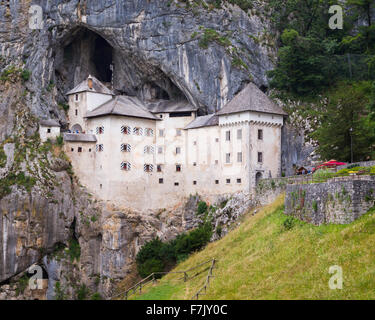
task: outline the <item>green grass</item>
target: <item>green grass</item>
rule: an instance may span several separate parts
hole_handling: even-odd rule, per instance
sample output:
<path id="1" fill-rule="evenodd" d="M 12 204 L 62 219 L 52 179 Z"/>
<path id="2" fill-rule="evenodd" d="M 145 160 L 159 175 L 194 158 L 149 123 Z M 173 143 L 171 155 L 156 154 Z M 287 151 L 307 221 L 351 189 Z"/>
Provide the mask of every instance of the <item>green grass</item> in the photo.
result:
<path id="1" fill-rule="evenodd" d="M 257 215 L 247 217 L 241 225 L 219 241 L 210 244 L 203 250 L 194 254 L 176 267 L 174 271 L 186 270 L 202 262 L 212 258 L 218 259 L 218 264 L 213 273 L 215 277 L 203 299 L 236 299 L 240 300 L 251 299 L 375 299 L 375 261 L 374 257 L 375 237 L 375 209 L 349 225 L 329 225 L 315 226 L 296 220 L 291 223 L 283 213 L 284 196 L 280 196 L 274 203 L 263 208 Z M 190 299 L 204 283 L 207 271 L 203 270 L 199 275 L 185 283 L 175 275 L 170 274 L 161 279 L 157 285 L 149 285 L 142 295 L 132 296 L 137 299 Z M 332 265 L 340 265 L 343 270 L 343 290 L 329 290 L 328 283 L 331 276 L 328 271 Z"/>

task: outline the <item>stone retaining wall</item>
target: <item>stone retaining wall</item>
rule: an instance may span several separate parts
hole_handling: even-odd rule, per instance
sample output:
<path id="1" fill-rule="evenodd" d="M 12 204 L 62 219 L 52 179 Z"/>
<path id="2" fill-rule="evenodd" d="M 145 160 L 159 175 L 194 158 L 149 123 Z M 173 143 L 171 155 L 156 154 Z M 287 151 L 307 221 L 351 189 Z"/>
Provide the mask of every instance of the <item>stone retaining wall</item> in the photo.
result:
<path id="1" fill-rule="evenodd" d="M 304 221 L 318 225 L 327 223 L 340 224 L 345 224 L 350 223 L 357 219 L 374 206 L 375 186 L 375 181 L 373 177 L 369 176 L 363 176 L 359 177 L 347 177 L 331 179 L 324 183 L 304 184 L 291 184 L 286 186 L 285 210 L 285 214 L 294 216 Z"/>

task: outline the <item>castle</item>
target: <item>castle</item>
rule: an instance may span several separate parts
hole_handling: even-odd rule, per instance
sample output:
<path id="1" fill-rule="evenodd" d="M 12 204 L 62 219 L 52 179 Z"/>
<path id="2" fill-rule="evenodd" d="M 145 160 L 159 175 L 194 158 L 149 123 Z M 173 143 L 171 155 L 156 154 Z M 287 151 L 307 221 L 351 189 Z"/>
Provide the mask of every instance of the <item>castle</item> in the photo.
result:
<path id="1" fill-rule="evenodd" d="M 286 113 L 272 102 L 266 95 L 253 84 L 249 84 L 217 113 L 203 116 L 197 116 L 197 109 L 187 101 L 175 101 L 158 99 L 143 101 L 134 96 L 116 95 L 97 79 L 91 76 L 67 93 L 69 101 L 69 132 L 63 134 L 65 151 L 71 159 L 74 171 L 82 183 L 98 198 L 118 206 L 141 210 L 164 208 L 176 205 L 189 195 L 198 193 L 209 199 L 213 199 L 219 195 L 243 191 L 251 193 L 259 179 L 279 176 L 281 171 L 281 130 Z M 45 140 L 49 135 L 54 135 L 53 127 L 41 124 L 41 135 Z"/>

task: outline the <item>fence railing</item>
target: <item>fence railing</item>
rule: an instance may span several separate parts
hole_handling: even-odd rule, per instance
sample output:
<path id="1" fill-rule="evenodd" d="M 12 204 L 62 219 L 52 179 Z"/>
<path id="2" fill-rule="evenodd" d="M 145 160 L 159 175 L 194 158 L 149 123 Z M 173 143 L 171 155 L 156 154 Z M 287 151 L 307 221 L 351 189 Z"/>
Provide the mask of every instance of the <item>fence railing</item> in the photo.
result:
<path id="1" fill-rule="evenodd" d="M 179 280 L 184 280 L 184 282 L 186 282 L 201 273 L 198 273 L 194 275 L 189 277 L 188 271 L 189 272 L 195 270 L 200 267 L 211 262 L 211 266 L 209 271 L 211 270 L 212 266 L 212 264 L 214 264 L 215 259 L 211 259 L 209 260 L 201 263 L 187 270 L 183 271 L 158 272 L 154 272 L 131 287 L 124 292 L 118 293 L 107 299 L 111 300 L 111 299 L 119 297 L 123 295 L 125 300 L 126 300 L 132 295 L 138 292 L 142 294 L 142 289 L 150 283 L 152 282 L 155 283 L 157 282 L 157 276 L 159 275 L 174 274 L 183 274 L 182 278 L 179 278 Z"/>
<path id="2" fill-rule="evenodd" d="M 215 276 L 212 275 L 213 268 L 215 267 L 215 262 L 216 264 L 217 260 L 213 259 L 211 265 L 211 266 L 208 272 L 205 283 L 204 284 L 195 294 L 196 295 L 193 295 L 191 299 L 194 300 L 194 299 L 198 300 L 199 299 L 199 295 L 203 295 L 207 293 L 206 292 L 210 282 L 210 278 Z M 204 293 L 201 292 L 204 290 Z"/>

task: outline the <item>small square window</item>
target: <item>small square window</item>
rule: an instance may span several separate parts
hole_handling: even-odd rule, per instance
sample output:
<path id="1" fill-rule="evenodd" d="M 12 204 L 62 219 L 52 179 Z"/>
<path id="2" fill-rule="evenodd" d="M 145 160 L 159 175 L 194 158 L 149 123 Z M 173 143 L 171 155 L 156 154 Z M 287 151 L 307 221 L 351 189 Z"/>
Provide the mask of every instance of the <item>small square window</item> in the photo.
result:
<path id="1" fill-rule="evenodd" d="M 258 152 L 258 162 L 261 163 L 263 162 L 263 153 L 262 152 Z"/>
<path id="2" fill-rule="evenodd" d="M 175 186 L 179 186 L 179 183 L 177 182 L 174 183 Z"/>
<path id="3" fill-rule="evenodd" d="M 74 150 L 74 148 L 71 148 L 71 152 L 75 151 Z"/>
<path id="4" fill-rule="evenodd" d="M 197 183 L 197 181 L 193 181 L 193 185 L 196 185 Z"/>
<path id="5" fill-rule="evenodd" d="M 230 157 L 230 153 L 227 153 L 226 156 L 226 163 L 230 163 L 230 159 L 231 161 Z"/>
<path id="6" fill-rule="evenodd" d="M 78 152 L 82 152 L 82 147 L 78 147 Z"/>
<path id="7" fill-rule="evenodd" d="M 230 141 L 230 131 L 226 131 L 226 141 Z"/>
<path id="8" fill-rule="evenodd" d="M 219 163 L 219 161 L 217 160 L 215 160 L 215 165 L 218 165 Z"/>
<path id="9" fill-rule="evenodd" d="M 194 140 L 193 145 L 197 145 L 197 142 L 195 141 Z"/>
<path id="10" fill-rule="evenodd" d="M 159 137 L 164 137 L 164 129 L 160 129 L 159 132 Z"/>
<path id="11" fill-rule="evenodd" d="M 75 94 L 75 100 L 76 102 L 79 101 L 79 95 L 77 94 Z"/>
<path id="12" fill-rule="evenodd" d="M 102 189 L 102 184 L 100 184 L 100 189 Z"/>
<path id="13" fill-rule="evenodd" d="M 239 184 L 241 184 L 241 179 L 239 177 L 237 180 L 238 185 Z"/>
<path id="14" fill-rule="evenodd" d="M 49 127 L 47 130 L 47 133 L 51 133 L 51 129 Z"/>
<path id="15" fill-rule="evenodd" d="M 163 178 L 159 178 L 159 184 L 163 184 L 164 181 Z"/>
<path id="16" fill-rule="evenodd" d="M 238 152 L 237 155 L 237 162 L 242 162 L 242 152 Z"/>
<path id="17" fill-rule="evenodd" d="M 181 172 L 181 165 L 176 165 L 176 172 Z"/>
<path id="18" fill-rule="evenodd" d="M 215 141 L 218 142 L 219 142 L 219 138 L 216 138 Z"/>
<path id="19" fill-rule="evenodd" d="M 157 165 L 157 172 L 162 172 L 162 166 L 161 165 Z"/>
<path id="20" fill-rule="evenodd" d="M 231 180 L 230 179 L 226 179 L 226 183 L 229 184 L 230 184 Z"/>
<path id="21" fill-rule="evenodd" d="M 176 129 L 176 136 L 181 136 L 181 129 Z"/>
<path id="22" fill-rule="evenodd" d="M 240 140 L 242 139 L 242 129 L 238 129 L 237 132 L 237 139 Z"/>
<path id="23" fill-rule="evenodd" d="M 75 114 L 77 117 L 78 113 L 78 110 L 76 108 L 75 110 Z"/>
<path id="24" fill-rule="evenodd" d="M 158 149 L 158 154 L 162 154 L 163 152 L 163 147 L 159 146 Z"/>
<path id="25" fill-rule="evenodd" d="M 181 154 L 181 147 L 176 147 L 176 154 Z"/>
<path id="26" fill-rule="evenodd" d="M 196 166 L 198 164 L 195 162 L 193 162 L 193 166 Z"/>
<path id="27" fill-rule="evenodd" d="M 263 140 L 263 131 L 264 130 L 260 129 L 258 131 L 258 138 L 259 140 Z"/>
<path id="28" fill-rule="evenodd" d="M 163 115 L 161 114 L 158 116 L 161 118 L 163 118 Z"/>
<path id="29" fill-rule="evenodd" d="M 219 184 L 219 180 L 215 180 L 215 184 Z"/>
<path id="30" fill-rule="evenodd" d="M 91 152 L 91 148 L 89 148 L 89 152 Z"/>

